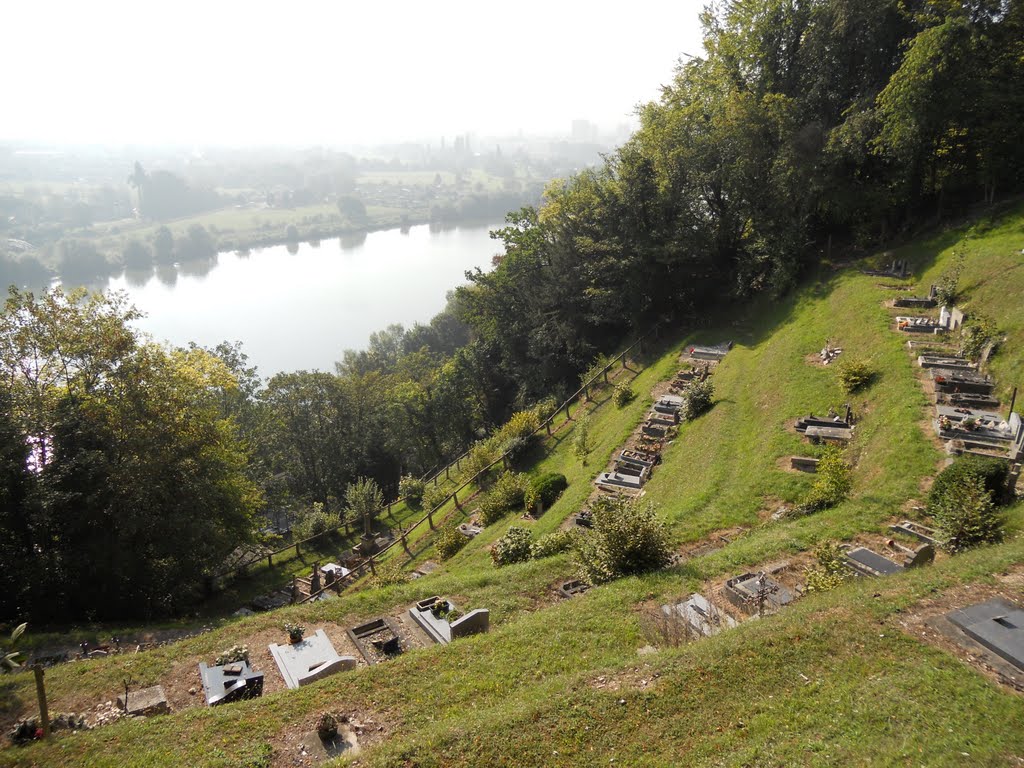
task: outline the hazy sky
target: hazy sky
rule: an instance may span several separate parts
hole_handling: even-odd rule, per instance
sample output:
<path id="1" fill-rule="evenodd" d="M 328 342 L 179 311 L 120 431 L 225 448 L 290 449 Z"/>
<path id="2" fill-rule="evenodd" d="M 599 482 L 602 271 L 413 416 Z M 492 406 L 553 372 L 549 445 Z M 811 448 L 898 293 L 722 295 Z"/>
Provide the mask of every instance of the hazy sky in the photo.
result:
<path id="1" fill-rule="evenodd" d="M 699 12 L 705 0 L 634 0 L 627 2 L 564 0 L 519 0 L 502 4 L 459 0 L 293 1 L 177 0 L 173 2 L 17 0 L 4 5 L 0 71 L 4 73 L 0 137 L 102 143 L 366 143 L 453 134 L 468 130 L 493 133 L 568 131 L 571 120 L 584 117 L 608 128 L 629 120 L 636 103 L 657 98 L 659 85 L 668 82 L 681 52 L 700 54 Z"/>

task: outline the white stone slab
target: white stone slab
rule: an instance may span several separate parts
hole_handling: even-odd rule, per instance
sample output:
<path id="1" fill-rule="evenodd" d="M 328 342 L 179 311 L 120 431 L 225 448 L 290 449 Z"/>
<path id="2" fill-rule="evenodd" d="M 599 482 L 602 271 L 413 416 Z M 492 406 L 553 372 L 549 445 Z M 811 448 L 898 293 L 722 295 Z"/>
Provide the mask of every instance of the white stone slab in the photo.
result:
<path id="1" fill-rule="evenodd" d="M 353 669 L 358 662 L 351 656 L 339 656 L 322 628 L 299 643 L 282 645 L 270 644 L 269 649 L 288 687 L 293 689 L 345 670 Z"/>

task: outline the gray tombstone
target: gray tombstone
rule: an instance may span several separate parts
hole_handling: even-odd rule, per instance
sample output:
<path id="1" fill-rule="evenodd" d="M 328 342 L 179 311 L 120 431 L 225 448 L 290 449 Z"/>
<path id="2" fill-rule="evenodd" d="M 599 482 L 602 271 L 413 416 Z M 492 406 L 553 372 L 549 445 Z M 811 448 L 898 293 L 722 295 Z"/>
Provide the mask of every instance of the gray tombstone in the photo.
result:
<path id="1" fill-rule="evenodd" d="M 950 622 L 961 629 L 970 637 L 986 648 L 1020 669 L 1024 671 L 1024 611 L 1002 599 L 995 599 L 960 610 L 954 611 L 947 615 Z"/>

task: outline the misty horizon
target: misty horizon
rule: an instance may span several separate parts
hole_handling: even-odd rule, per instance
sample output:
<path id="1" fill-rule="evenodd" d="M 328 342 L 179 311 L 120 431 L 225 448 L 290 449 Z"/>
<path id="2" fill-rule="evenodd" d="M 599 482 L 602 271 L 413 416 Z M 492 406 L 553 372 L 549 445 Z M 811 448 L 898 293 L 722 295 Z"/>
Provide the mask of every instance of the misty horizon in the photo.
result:
<path id="1" fill-rule="evenodd" d="M 47 145 L 182 147 L 369 146 L 409 141 L 422 142 L 469 133 L 491 136 L 564 135 L 577 118 L 592 122 L 604 135 L 635 126 L 634 107 L 659 97 L 660 86 L 671 81 L 679 57 L 701 49 L 697 3 L 674 8 L 648 1 L 633 5 L 628 16 L 581 3 L 546 5 L 531 0 L 516 6 L 516 13 L 497 13 L 463 1 L 440 8 L 401 3 L 373 8 L 336 7 L 330 4 L 302 4 L 285 13 L 270 4 L 181 3 L 161 14 L 139 15 L 138 6 L 118 0 L 85 6 L 61 2 L 20 5 L 7 10 L 8 40 L 0 54 L 0 65 L 11 74 L 6 89 L 7 114 L 0 128 L 0 141 Z"/>

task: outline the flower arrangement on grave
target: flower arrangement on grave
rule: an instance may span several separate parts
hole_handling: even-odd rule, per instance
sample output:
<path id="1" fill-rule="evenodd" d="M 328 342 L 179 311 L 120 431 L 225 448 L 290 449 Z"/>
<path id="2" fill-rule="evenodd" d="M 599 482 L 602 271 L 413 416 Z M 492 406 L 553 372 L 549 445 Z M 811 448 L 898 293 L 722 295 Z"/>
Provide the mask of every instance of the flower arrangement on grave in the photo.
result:
<path id="1" fill-rule="evenodd" d="M 302 641 L 305 633 L 305 628 L 303 625 L 287 623 L 283 626 L 287 633 L 291 643 L 298 643 Z"/>
<path id="2" fill-rule="evenodd" d="M 952 423 L 948 416 L 943 415 L 940 419 L 939 423 L 942 430 L 948 430 L 952 427 Z"/>
<path id="3" fill-rule="evenodd" d="M 240 662 L 249 662 L 249 650 L 247 645 L 237 645 L 237 644 L 221 652 L 215 659 L 215 666 L 223 666 L 229 664 Z"/>
<path id="4" fill-rule="evenodd" d="M 439 599 L 431 606 L 431 612 L 436 619 L 443 619 L 448 617 L 452 610 L 447 600 L 443 599 Z"/>
<path id="5" fill-rule="evenodd" d="M 968 431 L 974 431 L 979 425 L 977 419 L 973 417 L 969 417 L 964 419 L 961 423 L 962 428 Z"/>

